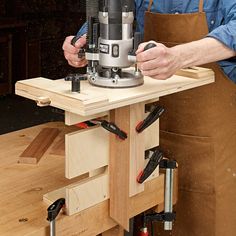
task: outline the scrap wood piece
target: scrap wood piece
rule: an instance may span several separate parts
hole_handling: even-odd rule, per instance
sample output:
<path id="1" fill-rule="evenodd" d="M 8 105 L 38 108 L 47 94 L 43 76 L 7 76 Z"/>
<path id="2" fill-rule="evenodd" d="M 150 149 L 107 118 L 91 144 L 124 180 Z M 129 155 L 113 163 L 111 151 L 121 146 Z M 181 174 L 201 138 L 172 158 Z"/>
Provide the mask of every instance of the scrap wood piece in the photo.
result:
<path id="1" fill-rule="evenodd" d="M 59 129 L 55 128 L 45 128 L 40 131 L 40 132 L 25 150 L 20 156 L 19 161 L 19 163 L 32 164 L 37 164 L 41 158 L 53 142 L 59 133 Z"/>
<path id="2" fill-rule="evenodd" d="M 176 72 L 175 75 L 188 77 L 191 78 L 198 79 L 206 77 L 213 76 L 214 74 L 214 73 L 211 69 L 200 67 L 190 67 L 188 68 L 182 69 Z"/>

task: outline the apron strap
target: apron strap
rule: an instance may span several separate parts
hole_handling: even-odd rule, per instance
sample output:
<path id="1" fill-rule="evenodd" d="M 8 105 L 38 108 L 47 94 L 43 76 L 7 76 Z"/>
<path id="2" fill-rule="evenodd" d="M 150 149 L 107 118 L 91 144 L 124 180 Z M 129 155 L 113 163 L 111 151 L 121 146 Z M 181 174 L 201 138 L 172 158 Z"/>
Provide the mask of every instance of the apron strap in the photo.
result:
<path id="1" fill-rule="evenodd" d="M 203 12 L 203 10 L 204 0 L 199 0 L 199 12 Z M 150 13 L 152 5 L 153 4 L 153 0 L 149 0 L 149 2 L 148 9 L 147 9 Z"/>
<path id="2" fill-rule="evenodd" d="M 149 2 L 148 9 L 147 9 L 150 13 L 152 5 L 153 4 L 153 0 L 149 0 Z"/>
<path id="3" fill-rule="evenodd" d="M 203 10 L 204 0 L 199 0 L 199 12 L 203 12 Z"/>

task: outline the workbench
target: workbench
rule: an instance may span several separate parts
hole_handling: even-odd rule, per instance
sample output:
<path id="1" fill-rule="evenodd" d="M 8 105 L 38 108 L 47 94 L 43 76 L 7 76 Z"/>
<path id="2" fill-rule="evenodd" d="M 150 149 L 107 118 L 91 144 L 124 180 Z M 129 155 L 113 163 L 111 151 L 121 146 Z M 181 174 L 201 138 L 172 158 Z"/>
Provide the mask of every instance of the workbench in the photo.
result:
<path id="1" fill-rule="evenodd" d="M 41 106 L 53 106 L 65 110 L 65 123 L 67 127 L 60 123 L 51 123 L 1 136 L 1 171 L 3 177 L 1 181 L 1 207 L 2 208 L 0 235 L 32 235 L 43 236 L 48 235 L 49 229 L 46 212 L 48 205 L 59 197 L 66 197 L 66 215 L 60 214 L 57 220 L 57 232 L 59 236 L 70 235 L 94 236 L 102 233 L 103 236 L 115 235 L 119 236 L 123 235 L 124 229 L 129 230 L 129 219 L 140 213 L 158 205 L 163 205 L 164 199 L 164 175 L 159 173 L 159 168 L 142 184 L 137 184 L 136 177 L 147 161 L 144 157 L 144 151 L 159 146 L 159 123 L 157 122 L 139 135 L 134 129 L 138 122 L 146 117 L 144 106 L 157 103 L 159 97 L 200 86 L 214 82 L 214 75 L 211 71 L 203 69 L 203 75 L 199 79 L 176 75 L 166 81 L 159 81 L 146 77 L 143 86 L 126 89 L 110 89 L 93 87 L 86 81 L 82 81 L 81 93 L 70 93 L 70 83 L 63 80 L 54 81 L 43 78 L 39 78 L 17 82 L 16 87 L 17 94 L 36 101 Z M 19 156 L 44 126 L 56 127 L 60 131 L 53 143 L 39 162 L 34 165 L 17 163 Z M 128 138 L 124 141 L 119 140 L 112 134 L 97 126 L 83 130 L 78 129 L 75 125 L 84 121 L 93 119 L 101 117 L 113 122 L 127 132 Z M 65 145 L 63 140 L 65 134 Z"/>

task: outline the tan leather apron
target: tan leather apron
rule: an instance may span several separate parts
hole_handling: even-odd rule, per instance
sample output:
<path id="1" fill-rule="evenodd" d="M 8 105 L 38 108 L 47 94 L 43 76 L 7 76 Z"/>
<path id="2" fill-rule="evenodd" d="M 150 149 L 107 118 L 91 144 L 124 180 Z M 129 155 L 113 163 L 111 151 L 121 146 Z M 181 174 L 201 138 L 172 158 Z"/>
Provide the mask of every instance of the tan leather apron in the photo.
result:
<path id="1" fill-rule="evenodd" d="M 220 68 L 215 62 L 206 66 L 213 69 L 216 75 L 216 82 L 212 84 L 171 95 L 161 98 L 160 102 L 166 109 L 165 115 L 161 118 L 161 136 L 160 143 L 161 147 L 165 152 L 166 156 L 175 158 L 179 164 L 179 200 L 176 207 L 177 213 L 177 219 L 172 235 L 185 236 L 232 236 L 236 235 L 236 85 L 228 79 Z M 203 0 L 199 0 L 199 12 L 186 14 L 162 14 L 149 12 L 154 1 L 150 0 L 148 11 L 145 14 L 145 41 L 154 40 L 169 46 L 180 44 L 203 38 L 208 34 L 208 27 L 205 12 L 203 12 Z M 166 235 L 159 232 L 154 235 Z"/>

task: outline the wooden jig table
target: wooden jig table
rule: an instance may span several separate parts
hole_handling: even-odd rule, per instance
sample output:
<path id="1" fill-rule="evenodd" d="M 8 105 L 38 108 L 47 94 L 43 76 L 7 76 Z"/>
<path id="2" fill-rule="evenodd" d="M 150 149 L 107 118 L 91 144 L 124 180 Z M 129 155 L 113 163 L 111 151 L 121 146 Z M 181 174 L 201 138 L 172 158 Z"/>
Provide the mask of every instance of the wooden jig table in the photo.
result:
<path id="1" fill-rule="evenodd" d="M 5 135 L 1 137 L 1 162 L 0 167 L 4 177 L 0 180 L 1 186 L 1 198 L 0 235 L 28 235 L 43 236 L 48 235 L 49 228 L 46 219 L 46 209 L 48 205 L 43 202 L 50 203 L 60 197 L 66 197 L 66 215 L 60 214 L 56 221 L 57 227 L 56 231 L 59 236 L 75 235 L 86 236 L 94 236 L 102 233 L 103 236 L 120 236 L 124 234 L 123 229 L 129 230 L 129 219 L 134 216 L 164 202 L 164 175 L 159 173 L 159 168 L 142 184 L 137 184 L 136 177 L 147 162 L 144 157 L 144 151 L 159 146 L 159 123 L 157 122 L 139 135 L 135 130 L 135 126 L 145 118 L 145 105 L 157 102 L 159 97 L 200 86 L 214 82 L 214 75 L 211 70 L 201 68 L 187 71 L 187 75 L 201 75 L 198 80 L 176 75 L 166 81 L 157 81 L 147 77 L 143 86 L 126 89 L 110 89 L 94 87 L 83 80 L 80 93 L 70 93 L 70 83 L 63 80 L 54 81 L 42 78 L 20 81 L 16 85 L 16 94 L 35 100 L 41 106 L 50 105 L 65 110 L 65 121 L 66 127 L 60 123 L 46 124 L 45 126 L 56 126 L 60 130 L 60 134 L 37 165 L 31 166 L 16 163 L 19 156 L 32 139 L 43 126 L 39 126 Z M 73 125 L 83 121 L 94 119 L 100 117 L 113 122 L 128 134 L 128 138 L 124 141 L 117 139 L 114 134 L 110 134 L 99 126 L 82 130 L 76 129 Z M 63 138 L 65 134 L 65 153 L 58 151 L 63 143 Z"/>

